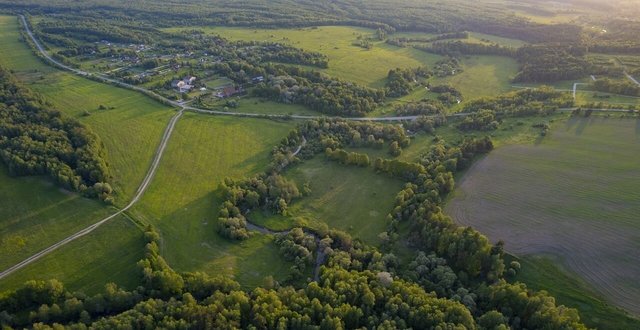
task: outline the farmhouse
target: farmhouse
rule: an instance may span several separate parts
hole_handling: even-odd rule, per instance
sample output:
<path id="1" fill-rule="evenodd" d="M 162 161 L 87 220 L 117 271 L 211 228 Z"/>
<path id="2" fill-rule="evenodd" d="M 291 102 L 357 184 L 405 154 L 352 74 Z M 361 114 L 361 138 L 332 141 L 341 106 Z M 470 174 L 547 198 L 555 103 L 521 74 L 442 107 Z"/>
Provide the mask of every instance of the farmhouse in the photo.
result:
<path id="1" fill-rule="evenodd" d="M 186 77 L 181 80 L 173 80 L 171 84 L 172 88 L 174 88 L 178 89 L 178 91 L 182 93 L 190 91 L 193 87 L 193 83 L 195 82 L 197 78 L 192 76 L 187 76 L 189 77 Z"/>

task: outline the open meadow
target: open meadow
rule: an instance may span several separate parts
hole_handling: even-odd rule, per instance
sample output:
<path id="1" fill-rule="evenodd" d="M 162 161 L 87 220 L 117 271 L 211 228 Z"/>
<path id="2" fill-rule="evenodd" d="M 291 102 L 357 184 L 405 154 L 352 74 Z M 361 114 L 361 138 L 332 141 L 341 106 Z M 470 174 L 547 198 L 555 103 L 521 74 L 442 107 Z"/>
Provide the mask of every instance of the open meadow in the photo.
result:
<path id="1" fill-rule="evenodd" d="M 594 116 L 587 118 L 574 118 L 554 123 L 550 135 L 535 145 L 513 145 L 499 148 L 473 166 L 459 183 L 455 196 L 448 204 L 446 209 L 460 224 L 472 226 L 488 236 L 492 241 L 505 240 L 507 251 L 519 256 L 543 254 L 555 255 L 568 270 L 578 274 L 612 302 L 636 314 L 640 313 L 640 288 L 637 279 L 640 274 L 639 235 L 640 193 L 637 188 L 640 183 L 637 167 L 640 151 L 640 121 L 635 119 L 608 118 Z"/>
<path id="2" fill-rule="evenodd" d="M 54 243 L 110 214 L 113 210 L 94 200 L 83 198 L 76 194 L 64 190 L 56 186 L 49 180 L 43 177 L 9 177 L 7 167 L 0 163 L 0 199 L 2 203 L 0 210 L 0 252 L 3 256 L 0 260 L 0 269 L 6 269 Z"/>
<path id="3" fill-rule="evenodd" d="M 100 227 L 93 232 L 70 243 L 19 270 L 0 281 L 0 291 L 19 288 L 26 280 L 47 280 L 53 278 L 60 280 L 70 291 L 81 291 L 87 294 L 102 292 L 105 284 L 114 283 L 130 290 L 135 288 L 141 283 L 142 273 L 136 264 L 144 255 L 145 242 L 142 230 L 130 219 L 121 215 Z"/>
<path id="4" fill-rule="evenodd" d="M 338 164 L 337 162 L 326 160 L 324 155 L 318 155 L 312 159 L 290 169 L 285 175 L 301 186 L 308 181 L 311 189 L 311 193 L 297 202 L 291 204 L 289 210 L 292 217 L 301 217 L 313 227 L 315 223 L 325 223 L 331 228 L 335 228 L 347 232 L 355 238 L 359 238 L 368 244 L 377 245 L 381 242 L 377 236 L 388 228 L 387 214 L 393 210 L 395 195 L 403 188 L 403 182 L 382 174 L 376 174 L 372 168 L 360 168 Z"/>
<path id="5" fill-rule="evenodd" d="M 166 150 L 163 160 L 149 189 L 131 212 L 134 217 L 155 226 L 162 236 L 161 253 L 173 268 L 179 271 L 201 271 L 231 276 L 244 285 L 254 286 L 259 285 L 264 277 L 272 274 L 278 279 L 285 277 L 289 267 L 279 255 L 271 237 L 258 234 L 248 240 L 241 243 L 228 240 L 218 235 L 216 222 L 223 197 L 219 188 L 225 177 L 240 179 L 265 170 L 270 159 L 270 151 L 293 126 L 291 122 L 278 122 L 256 119 L 211 116 L 187 113 L 178 123 Z"/>

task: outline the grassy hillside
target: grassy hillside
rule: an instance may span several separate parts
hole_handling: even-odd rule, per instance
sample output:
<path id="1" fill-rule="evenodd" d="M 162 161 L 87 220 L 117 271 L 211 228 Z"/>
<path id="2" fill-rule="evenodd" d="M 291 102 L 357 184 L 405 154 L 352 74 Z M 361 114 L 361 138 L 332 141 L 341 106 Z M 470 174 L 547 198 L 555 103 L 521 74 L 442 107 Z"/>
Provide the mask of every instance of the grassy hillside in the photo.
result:
<path id="1" fill-rule="evenodd" d="M 288 122 L 283 123 L 254 119 L 206 116 L 187 113 L 178 123 L 153 182 L 133 212 L 134 216 L 156 225 L 162 236 L 161 252 L 173 268 L 179 271 L 205 271 L 211 273 L 222 273 L 234 277 L 244 285 L 258 285 L 265 276 L 272 275 L 281 278 L 285 276 L 289 267 L 280 257 L 270 237 L 258 235 L 242 243 L 228 241 L 217 234 L 216 229 L 217 216 L 222 197 L 218 188 L 225 177 L 241 178 L 265 170 L 269 160 L 271 148 L 291 129 L 293 124 Z"/>
<path id="2" fill-rule="evenodd" d="M 39 60 L 25 43 L 19 40 L 18 20 L 14 16 L 0 16 L 0 43 L 4 45 L 0 50 L 0 64 L 10 69 L 33 90 L 40 93 L 58 109 L 88 125 L 101 139 L 107 149 L 107 158 L 113 177 L 113 185 L 116 190 L 117 204 L 124 204 L 131 198 L 147 171 L 166 124 L 173 113 L 171 109 L 152 100 L 142 94 L 85 79 L 53 68 Z M 107 110 L 99 110 L 102 104 Z"/>
<path id="3" fill-rule="evenodd" d="M 639 122 L 635 119 L 608 119 L 601 117 L 589 117 L 557 122 L 549 136 L 535 145 L 506 146 L 499 148 L 475 165 L 460 182 L 456 195 L 447 207 L 447 211 L 461 224 L 473 226 L 495 241 L 501 239 L 505 241 L 507 250 L 517 255 L 549 254 L 558 256 L 568 270 L 580 275 L 601 294 L 632 312 L 640 313 L 640 287 L 636 280 L 640 270 L 640 260 L 638 256 L 640 227 L 636 215 L 640 214 L 637 169 L 640 147 L 637 142 L 640 137 Z"/>

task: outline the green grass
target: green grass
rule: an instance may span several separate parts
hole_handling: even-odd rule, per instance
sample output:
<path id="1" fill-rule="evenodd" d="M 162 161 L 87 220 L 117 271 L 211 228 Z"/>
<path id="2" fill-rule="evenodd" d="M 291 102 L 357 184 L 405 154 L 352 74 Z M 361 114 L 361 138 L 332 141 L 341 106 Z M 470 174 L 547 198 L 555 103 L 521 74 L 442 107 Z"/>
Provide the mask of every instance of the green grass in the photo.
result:
<path id="1" fill-rule="evenodd" d="M 515 280 L 527 283 L 527 287 L 537 290 L 545 290 L 555 297 L 558 303 L 579 309 L 581 319 L 587 326 L 602 329 L 640 329 L 640 320 L 631 317 L 624 311 L 609 304 L 586 283 L 574 274 L 563 268 L 559 265 L 559 261 L 551 257 L 535 256 L 527 256 L 517 259 L 521 263 L 522 268 Z"/>
<path id="2" fill-rule="evenodd" d="M 131 290 L 138 286 L 141 274 L 136 266 L 136 262 L 143 258 L 144 242 L 142 230 L 133 224 L 131 220 L 120 216 L 103 225 L 91 233 L 74 241 L 45 256 L 39 260 L 12 274 L 0 281 L 0 291 L 16 288 L 29 279 L 45 280 L 55 278 L 63 282 L 67 288 L 73 291 L 79 290 L 89 294 L 94 294 L 101 291 L 106 283 L 112 282 Z"/>
<path id="3" fill-rule="evenodd" d="M 598 103 L 602 102 L 604 104 L 617 105 L 624 108 L 630 105 L 634 105 L 635 106 L 640 105 L 640 97 L 627 96 L 608 93 L 589 91 L 582 91 L 578 90 L 576 94 L 576 104 L 580 105 L 590 103 Z M 610 96 L 606 98 L 594 97 L 594 93 L 600 96 L 605 95 Z"/>
<path id="4" fill-rule="evenodd" d="M 131 198 L 147 171 L 158 143 L 173 111 L 139 93 L 88 80 L 56 69 L 40 61 L 26 44 L 19 40 L 18 22 L 15 17 L 3 16 L 0 19 L 0 42 L 4 47 L 0 47 L 0 64 L 14 71 L 19 78 L 26 83 L 28 87 L 41 94 L 56 108 L 88 125 L 101 139 L 106 148 L 108 161 L 113 178 L 112 182 L 116 192 L 117 204 L 123 205 Z M 100 104 L 113 109 L 98 110 Z"/>
<path id="5" fill-rule="evenodd" d="M 511 90 L 511 81 L 518 71 L 518 63 L 513 59 L 505 57 L 491 56 L 470 56 L 463 58 L 462 66 L 464 71 L 457 75 L 436 80 L 436 83 L 448 83 L 460 90 L 464 99 L 469 100 L 480 97 L 487 96 L 495 96 Z"/>
<path id="6" fill-rule="evenodd" d="M 289 114 L 294 115 L 301 115 L 318 116 L 322 115 L 321 113 L 311 110 L 305 106 L 293 104 L 286 104 L 250 97 L 243 97 L 239 98 L 231 98 L 231 100 L 237 101 L 238 105 L 236 108 L 230 108 L 226 107 L 226 102 L 229 100 L 218 100 L 214 102 L 218 105 L 209 108 L 215 110 L 224 111 L 246 113 L 269 114 L 280 114 L 285 115 Z"/>
<path id="7" fill-rule="evenodd" d="M 635 313 L 640 313 L 640 286 L 637 281 L 640 271 L 639 242 L 640 226 L 636 216 L 640 213 L 637 167 L 640 158 L 640 121 L 636 119 L 609 118 L 594 116 L 588 118 L 573 118 L 555 122 L 549 136 L 526 145 L 514 145 L 500 147 L 475 164 L 460 181 L 454 197 L 447 205 L 447 212 L 463 225 L 471 225 L 494 241 L 501 239 L 506 242 L 506 250 L 518 255 L 552 254 L 557 256 L 566 268 L 579 275 L 612 303 Z"/>
<path id="8" fill-rule="evenodd" d="M 165 107 L 140 94 L 84 79 L 56 69 L 41 62 L 20 38 L 17 17 L 0 16 L 0 40 L 4 47 L 0 48 L 0 64 L 14 71 L 17 76 L 31 88 L 40 93 L 58 109 L 90 126 L 100 137 L 106 148 L 118 204 L 124 204 L 133 194 L 146 172 L 166 124 L 172 112 Z M 2 259 L 1 268 L 5 268 L 102 218 L 114 210 L 94 201 L 83 199 L 77 195 L 59 190 L 43 178 L 32 177 L 15 179 L 6 177 L 6 170 L 3 166 L 0 177 L 3 205 L 10 205 L 1 209 L 2 254 L 11 256 Z M 92 233 L 67 245 L 0 281 L 0 289 L 14 287 L 31 278 L 58 278 L 74 290 L 97 291 L 107 282 L 115 282 L 133 289 L 137 284 L 135 262 L 141 258 L 144 244 L 141 231 L 128 220 L 120 216 Z M 100 104 L 114 108 L 109 110 L 97 110 Z"/>
<path id="9" fill-rule="evenodd" d="M 329 68 L 321 71 L 331 75 L 372 87 L 383 87 L 389 70 L 399 67 L 406 68 L 412 68 L 425 65 L 430 66 L 442 57 L 416 50 L 412 48 L 398 48 L 377 40 L 371 50 L 366 50 L 352 45 L 359 35 L 367 37 L 373 35 L 373 30 L 363 28 L 339 26 L 325 26 L 314 28 L 286 29 L 258 29 L 231 27 L 195 27 L 213 34 L 219 34 L 224 37 L 234 40 L 250 40 L 276 42 L 280 42 L 309 51 L 321 52 L 329 57 Z M 193 29 L 194 27 L 167 29 L 174 32 Z"/>
<path id="10" fill-rule="evenodd" d="M 527 44 L 526 42 L 518 39 L 507 38 L 476 32 L 470 32 L 469 39 L 470 42 L 480 42 L 484 43 L 485 42 L 481 39 L 488 40 L 492 43 L 496 43 L 500 45 L 509 47 L 518 48 L 523 46 Z"/>
<path id="11" fill-rule="evenodd" d="M 0 209 L 0 252 L 3 256 L 0 260 L 0 269 L 4 270 L 60 240 L 101 219 L 113 211 L 97 201 L 84 198 L 56 187 L 50 180 L 42 177 L 24 177 L 14 178 L 8 176 L 8 169 L 0 163 L 0 199 L 3 205 Z"/>
<path id="12" fill-rule="evenodd" d="M 209 116 L 186 113 L 177 124 L 154 180 L 140 202 L 132 212 L 135 217 L 153 224 L 162 235 L 161 253 L 173 268 L 179 271 L 203 271 L 213 274 L 223 274 L 233 277 L 244 285 L 253 286 L 260 284 L 264 276 L 273 275 L 279 280 L 286 276 L 289 265 L 281 259 L 269 236 L 257 235 L 242 243 L 228 241 L 216 233 L 218 211 L 223 198 L 219 186 L 225 177 L 242 178 L 265 170 L 270 158 L 270 150 L 293 128 L 293 123 L 253 119 Z"/>
<path id="13" fill-rule="evenodd" d="M 369 244 L 378 245 L 380 242 L 377 236 L 387 229 L 388 222 L 386 216 L 393 208 L 395 195 L 399 192 L 403 185 L 402 181 L 383 175 L 375 173 L 372 168 L 360 168 L 342 165 L 335 162 L 326 160 L 323 155 L 319 155 L 305 162 L 288 170 L 286 176 L 292 179 L 300 186 L 306 182 L 310 182 L 311 194 L 291 204 L 289 212 L 293 218 L 301 218 L 312 227 L 320 222 L 324 222 L 331 228 L 336 228 L 345 231 Z"/>

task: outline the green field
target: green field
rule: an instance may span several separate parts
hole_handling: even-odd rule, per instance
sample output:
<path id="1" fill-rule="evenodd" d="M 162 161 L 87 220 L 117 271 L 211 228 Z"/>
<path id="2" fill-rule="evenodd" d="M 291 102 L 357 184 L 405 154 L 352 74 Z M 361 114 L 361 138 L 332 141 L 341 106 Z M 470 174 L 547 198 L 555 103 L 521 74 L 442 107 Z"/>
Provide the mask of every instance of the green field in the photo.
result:
<path id="1" fill-rule="evenodd" d="M 396 194 L 402 189 L 403 185 L 402 181 L 383 175 L 377 174 L 370 168 L 362 168 L 342 165 L 335 162 L 326 160 L 322 154 L 302 164 L 291 168 L 285 176 L 292 179 L 300 186 L 306 182 L 310 182 L 311 194 L 292 204 L 289 210 L 293 218 L 300 217 L 312 226 L 316 223 L 321 222 L 328 224 L 330 228 L 337 228 L 345 231 L 369 244 L 378 245 L 380 242 L 377 236 L 387 229 L 388 223 L 386 216 L 393 208 Z"/>
<path id="2" fill-rule="evenodd" d="M 496 43 L 500 45 L 505 46 L 516 48 L 522 47 L 528 43 L 517 39 L 507 38 L 476 32 L 469 32 L 469 42 L 478 42 L 485 43 L 487 39 L 490 43 Z"/>
<path id="3" fill-rule="evenodd" d="M 474 165 L 460 182 L 454 198 L 447 206 L 447 210 L 460 224 L 473 226 L 494 241 L 501 239 L 506 242 L 506 250 L 519 256 L 546 254 L 557 256 L 568 270 L 581 276 L 602 295 L 633 313 L 640 313 L 640 286 L 637 281 L 640 271 L 639 242 L 640 226 L 637 217 L 640 212 L 637 165 L 640 160 L 640 122 L 636 119 L 617 119 L 593 116 L 589 118 L 576 118 L 554 122 L 551 134 L 534 145 L 516 145 L 500 147 Z"/>
<path id="4" fill-rule="evenodd" d="M 217 106 L 207 107 L 209 109 L 222 111 L 246 113 L 269 114 L 294 115 L 300 115 L 319 116 L 319 113 L 301 105 L 280 103 L 251 97 L 233 98 L 233 100 L 237 101 L 237 108 L 230 108 L 226 106 L 226 100 L 216 101 Z"/>
<path id="5" fill-rule="evenodd" d="M 125 203 L 134 192 L 147 170 L 159 139 L 171 113 L 167 108 L 139 94 L 77 77 L 53 68 L 41 62 L 19 38 L 18 22 L 15 17 L 1 16 L 0 21 L 0 40 L 4 46 L 0 51 L 0 64 L 14 71 L 17 76 L 31 88 L 40 93 L 57 108 L 89 125 L 100 137 L 106 148 L 119 205 Z M 93 223 L 112 213 L 113 209 L 100 203 L 57 188 L 49 180 L 40 177 L 8 178 L 6 168 L 2 165 L 0 177 L 3 204 L 9 206 L 1 208 L 1 254 L 9 256 L 0 262 L 0 267 L 4 269 Z M 73 290 L 82 289 L 88 292 L 97 292 L 106 282 L 115 282 L 132 288 L 138 285 L 135 264 L 142 256 L 142 232 L 127 219 L 119 217 L 90 234 L 67 245 L 0 281 L 0 289 L 15 287 L 30 278 L 44 279 L 54 277 L 63 281 Z M 108 110 L 97 110 L 100 104 L 115 108 Z M 82 115 L 86 110 L 90 115 Z"/>
<path id="6" fill-rule="evenodd" d="M 56 187 L 51 181 L 41 177 L 26 177 L 14 178 L 8 176 L 8 169 L 0 163 L 0 199 L 3 205 L 0 209 L 0 252 L 3 256 L 0 260 L 0 269 L 4 270 L 23 260 L 33 254 L 101 219 L 113 211 L 97 201 L 84 198 Z"/>
<path id="7" fill-rule="evenodd" d="M 462 67 L 464 71 L 454 76 L 436 80 L 437 83 L 448 83 L 460 90 L 464 99 L 469 100 L 480 97 L 487 96 L 495 96 L 511 90 L 511 81 L 517 73 L 519 68 L 517 62 L 513 59 L 505 57 L 491 56 L 468 56 L 463 58 Z"/>
<path id="8" fill-rule="evenodd" d="M 144 257 L 143 253 L 145 243 L 141 229 L 134 225 L 132 221 L 123 216 L 119 216 L 89 234 L 74 241 L 43 257 L 37 261 L 19 270 L 0 281 L 0 292 L 9 289 L 17 288 L 26 281 L 32 279 L 46 280 L 54 278 L 63 282 L 71 291 L 80 290 L 88 294 L 94 294 L 101 291 L 106 283 L 112 282 L 129 289 L 133 289 L 140 284 L 141 274 L 135 263 Z"/>
<path id="9" fill-rule="evenodd" d="M 179 271 L 201 271 L 232 276 L 243 284 L 251 286 L 259 284 L 265 276 L 273 275 L 277 278 L 285 277 L 290 266 L 282 260 L 270 237 L 259 235 L 241 243 L 229 241 L 218 235 L 216 231 L 217 216 L 222 198 L 219 186 L 225 177 L 242 178 L 265 170 L 270 158 L 270 151 L 293 126 L 291 122 L 277 122 L 258 119 L 219 117 L 187 113 L 177 124 L 154 180 L 140 202 L 131 213 L 137 218 L 153 224 L 162 235 L 161 253 L 173 268 Z"/>
<path id="10" fill-rule="evenodd" d="M 185 27 L 167 29 L 174 32 L 197 28 L 213 34 L 218 34 L 232 40 L 252 40 L 285 43 L 309 51 L 321 52 L 329 57 L 329 68 L 321 71 L 331 75 L 372 87 L 383 87 L 389 70 L 399 67 L 404 68 L 413 68 L 425 65 L 430 66 L 442 57 L 409 48 L 401 48 L 389 45 L 381 41 L 375 41 L 372 49 L 368 50 L 352 45 L 359 35 L 368 37 L 373 35 L 373 30 L 363 28 L 339 26 L 325 26 L 314 28 L 286 29 L 257 29 L 230 27 Z"/>
<path id="11" fill-rule="evenodd" d="M 595 103 L 599 103 L 601 102 L 605 104 L 617 105 L 624 108 L 630 105 L 635 106 L 640 105 L 640 97 L 626 96 L 607 93 L 600 92 L 586 91 L 578 91 L 576 94 L 576 102 L 579 106 L 580 104 Z M 606 98 L 593 96 L 595 95 L 601 96 L 606 95 Z"/>
<path id="12" fill-rule="evenodd" d="M 173 113 L 168 107 L 162 105 L 139 93 L 88 80 L 53 68 L 39 60 L 25 43 L 19 40 L 18 20 L 14 16 L 0 16 L 0 43 L 5 46 L 0 49 L 0 64 L 15 71 L 16 75 L 32 89 L 40 93 L 59 110 L 85 123 L 100 137 L 106 148 L 108 161 L 113 179 L 113 185 L 116 191 L 116 203 L 121 206 L 130 199 L 147 172 L 157 145 L 168 122 Z M 108 110 L 99 110 L 100 105 L 104 105 Z"/>
<path id="13" fill-rule="evenodd" d="M 551 257 L 539 256 L 526 256 L 517 260 L 523 265 L 515 280 L 526 283 L 528 287 L 537 290 L 545 290 L 555 297 L 558 303 L 578 309 L 582 320 L 590 327 L 601 329 L 640 329 L 640 320 L 632 318 L 624 311 L 608 303 L 585 282 L 575 275 L 559 265 L 559 261 Z"/>

